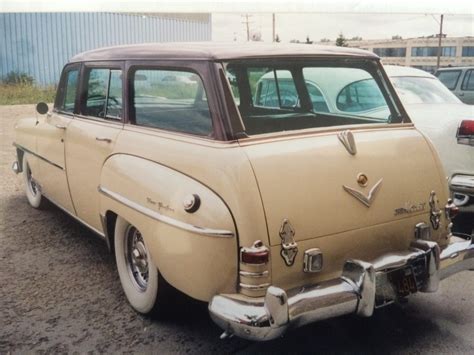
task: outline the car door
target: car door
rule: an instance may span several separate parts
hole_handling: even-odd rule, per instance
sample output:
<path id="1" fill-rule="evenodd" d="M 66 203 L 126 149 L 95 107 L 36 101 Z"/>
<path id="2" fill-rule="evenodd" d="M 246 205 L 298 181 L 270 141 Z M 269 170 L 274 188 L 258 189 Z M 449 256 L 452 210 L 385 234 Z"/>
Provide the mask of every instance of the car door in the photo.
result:
<path id="1" fill-rule="evenodd" d="M 65 147 L 66 131 L 73 119 L 76 106 L 79 77 L 80 65 L 74 64 L 65 67 L 60 82 L 54 107 L 42 120 L 38 120 L 37 128 L 37 152 L 40 157 L 38 169 L 38 179 L 40 183 L 41 192 L 54 203 L 73 214 L 75 213 L 69 192 L 66 174 L 67 168 L 65 162 Z"/>
<path id="2" fill-rule="evenodd" d="M 474 74 L 473 69 L 470 69 L 465 71 L 464 79 L 463 80 L 458 95 L 461 100 L 462 101 L 467 104 L 474 104 Z"/>
<path id="3" fill-rule="evenodd" d="M 84 64 L 79 107 L 79 112 L 67 128 L 66 163 L 68 167 L 68 180 L 71 194 L 78 217 L 90 226 L 100 231 L 102 230 L 99 212 L 99 200 L 98 189 L 102 166 L 113 151 L 117 136 L 123 127 L 122 114 L 123 101 L 122 84 L 122 64 L 95 63 L 95 64 Z"/>

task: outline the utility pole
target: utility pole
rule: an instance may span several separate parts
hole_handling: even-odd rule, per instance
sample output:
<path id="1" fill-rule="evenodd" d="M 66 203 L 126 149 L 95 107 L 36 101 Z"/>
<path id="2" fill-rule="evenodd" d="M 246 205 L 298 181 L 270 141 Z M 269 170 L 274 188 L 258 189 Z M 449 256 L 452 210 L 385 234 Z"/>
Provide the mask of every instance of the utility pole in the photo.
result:
<path id="1" fill-rule="evenodd" d="M 251 15 L 245 14 L 246 15 L 242 15 L 242 17 L 245 17 L 245 21 L 241 22 L 244 24 L 246 24 L 247 40 L 248 41 L 250 41 L 250 30 L 249 25 L 251 22 L 249 21 L 249 17 L 251 17 Z"/>
<path id="2" fill-rule="evenodd" d="M 440 28 L 438 45 L 437 62 L 437 69 L 441 68 L 440 67 L 440 60 L 442 49 L 442 45 L 443 27 L 443 22 L 444 16 L 445 15 L 441 14 L 440 19 Z"/>
<path id="3" fill-rule="evenodd" d="M 272 16 L 272 41 L 274 42 L 276 41 L 275 28 L 275 13 L 273 13 Z"/>

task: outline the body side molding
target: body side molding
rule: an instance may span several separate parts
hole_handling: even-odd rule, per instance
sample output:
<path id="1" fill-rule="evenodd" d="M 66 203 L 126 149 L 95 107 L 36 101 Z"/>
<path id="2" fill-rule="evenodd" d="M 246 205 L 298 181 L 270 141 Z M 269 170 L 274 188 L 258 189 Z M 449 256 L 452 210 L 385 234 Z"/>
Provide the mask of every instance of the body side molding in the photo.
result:
<path id="1" fill-rule="evenodd" d="M 64 170 L 65 170 L 65 168 L 60 166 L 61 165 L 56 164 L 42 156 L 20 145 L 16 143 L 13 143 L 13 146 L 25 152 L 37 157 L 42 160 L 59 169 Z"/>
<path id="2" fill-rule="evenodd" d="M 234 233 L 232 231 L 208 228 L 197 226 L 169 217 L 141 205 L 121 195 L 99 185 L 98 191 L 102 194 L 139 212 L 149 217 L 172 226 L 182 229 L 189 232 L 207 236 L 229 238 L 234 237 Z"/>

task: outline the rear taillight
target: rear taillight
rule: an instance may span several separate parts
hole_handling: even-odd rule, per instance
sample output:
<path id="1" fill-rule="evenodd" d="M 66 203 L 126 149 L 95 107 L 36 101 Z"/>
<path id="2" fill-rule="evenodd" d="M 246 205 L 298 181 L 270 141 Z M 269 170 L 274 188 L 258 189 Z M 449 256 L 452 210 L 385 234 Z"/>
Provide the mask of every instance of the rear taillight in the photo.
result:
<path id="1" fill-rule="evenodd" d="M 454 204 L 452 199 L 449 199 L 447 204 L 445 207 L 446 217 L 450 220 L 454 219 L 458 214 L 459 212 L 459 208 Z"/>
<path id="2" fill-rule="evenodd" d="M 270 285 L 270 275 L 269 268 L 270 250 L 260 240 L 256 240 L 251 247 L 243 247 L 240 249 L 239 280 L 239 288 L 241 293 L 247 296 L 254 297 L 260 297 L 265 295 L 267 289 Z"/>
<path id="3" fill-rule="evenodd" d="M 474 120 L 463 120 L 460 125 L 457 132 L 457 140 L 459 144 L 473 145 L 474 147 Z"/>
<path id="4" fill-rule="evenodd" d="M 266 264 L 269 260 L 269 249 L 263 245 L 262 241 L 256 241 L 252 247 L 244 248 L 241 249 L 241 262 L 248 264 Z"/>

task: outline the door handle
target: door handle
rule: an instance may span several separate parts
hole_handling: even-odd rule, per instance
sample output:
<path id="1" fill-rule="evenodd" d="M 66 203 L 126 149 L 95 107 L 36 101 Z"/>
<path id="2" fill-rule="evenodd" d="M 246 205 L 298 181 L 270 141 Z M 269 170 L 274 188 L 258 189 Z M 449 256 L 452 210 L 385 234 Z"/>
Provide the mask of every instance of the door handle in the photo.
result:
<path id="1" fill-rule="evenodd" d="M 110 138 L 102 137 L 96 137 L 96 141 L 103 141 L 109 143 L 113 142 L 112 141 Z"/>
<path id="2" fill-rule="evenodd" d="M 56 124 L 55 127 L 59 129 L 66 130 L 67 126 L 59 124 Z"/>
<path id="3" fill-rule="evenodd" d="M 464 94 L 465 93 L 462 92 L 458 93 L 458 96 L 464 96 Z"/>

